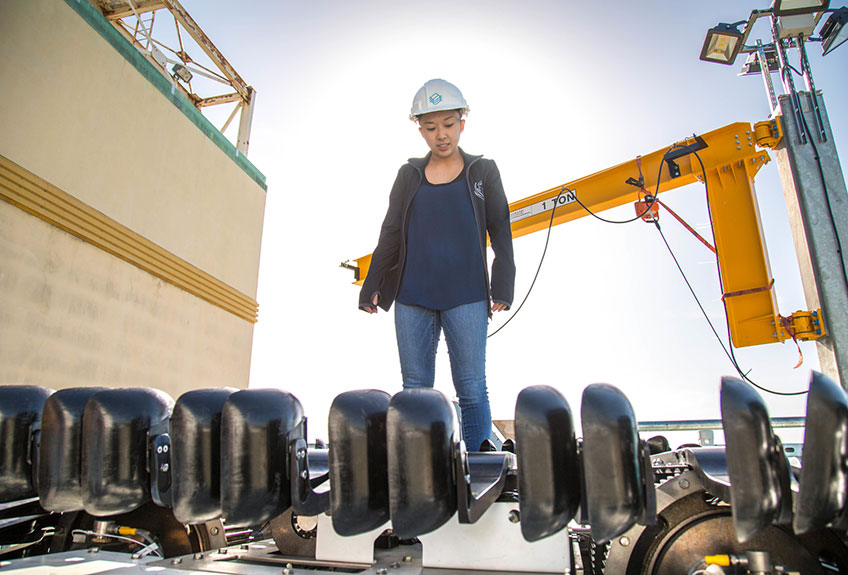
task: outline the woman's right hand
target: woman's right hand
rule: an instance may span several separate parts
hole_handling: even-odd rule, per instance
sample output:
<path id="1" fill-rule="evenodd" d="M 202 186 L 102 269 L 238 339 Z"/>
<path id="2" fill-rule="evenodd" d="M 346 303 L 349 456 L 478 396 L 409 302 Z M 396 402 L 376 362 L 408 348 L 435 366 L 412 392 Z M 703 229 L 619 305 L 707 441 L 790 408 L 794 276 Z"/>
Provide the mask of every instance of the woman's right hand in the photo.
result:
<path id="1" fill-rule="evenodd" d="M 366 305 L 367 306 L 362 306 L 362 309 L 370 314 L 375 314 L 378 310 L 377 305 L 379 302 L 379 294 L 375 293 L 372 298 L 370 306 Z"/>

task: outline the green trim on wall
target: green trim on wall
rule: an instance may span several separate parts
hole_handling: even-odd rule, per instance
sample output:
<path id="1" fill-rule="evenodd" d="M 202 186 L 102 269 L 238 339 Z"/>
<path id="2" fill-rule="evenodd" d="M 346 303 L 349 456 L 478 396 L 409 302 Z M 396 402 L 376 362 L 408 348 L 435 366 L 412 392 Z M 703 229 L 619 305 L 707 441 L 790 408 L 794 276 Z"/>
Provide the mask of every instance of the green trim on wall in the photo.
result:
<path id="1" fill-rule="evenodd" d="M 193 123 L 263 189 L 267 192 L 266 178 L 188 99 L 175 89 L 171 82 L 129 42 L 115 28 L 88 0 L 65 0 L 88 24 L 131 64 Z"/>

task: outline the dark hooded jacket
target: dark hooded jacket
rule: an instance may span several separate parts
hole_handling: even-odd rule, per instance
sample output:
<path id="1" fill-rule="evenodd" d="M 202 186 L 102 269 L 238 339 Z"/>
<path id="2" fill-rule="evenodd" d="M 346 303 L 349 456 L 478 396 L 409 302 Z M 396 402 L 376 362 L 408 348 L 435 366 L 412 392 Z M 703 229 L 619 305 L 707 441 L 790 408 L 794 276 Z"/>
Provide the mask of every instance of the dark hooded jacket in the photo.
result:
<path id="1" fill-rule="evenodd" d="M 489 299 L 489 312 L 491 316 L 491 301 L 512 305 L 514 290 L 515 268 L 508 205 L 498 169 L 494 161 L 467 154 L 460 149 L 465 163 L 466 182 L 476 222 Z M 379 294 L 379 306 L 388 312 L 396 297 L 403 272 L 407 246 L 407 229 L 409 208 L 424 178 L 424 170 L 430 158 L 430 154 L 423 158 L 413 158 L 401 167 L 391 191 L 388 210 L 383 222 L 377 246 L 373 252 L 367 276 L 360 291 L 359 304 L 360 308 L 370 305 L 374 294 Z M 495 255 L 492 263 L 490 280 L 487 257 L 487 232 Z"/>

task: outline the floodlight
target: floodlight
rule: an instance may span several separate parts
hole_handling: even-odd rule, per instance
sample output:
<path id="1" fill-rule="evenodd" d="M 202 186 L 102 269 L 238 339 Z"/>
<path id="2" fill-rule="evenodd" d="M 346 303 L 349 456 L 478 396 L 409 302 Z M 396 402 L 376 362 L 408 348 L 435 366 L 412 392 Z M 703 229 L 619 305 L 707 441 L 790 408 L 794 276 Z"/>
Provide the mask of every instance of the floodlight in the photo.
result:
<path id="1" fill-rule="evenodd" d="M 744 34 L 738 30 L 738 24 L 719 23 L 717 26 L 709 30 L 702 48 L 700 59 L 704 61 L 719 63 L 727 65 L 732 65 L 743 46 Z"/>
<path id="2" fill-rule="evenodd" d="M 829 0 L 774 0 L 773 10 L 774 16 L 783 16 L 819 12 L 828 8 Z"/>
<path id="3" fill-rule="evenodd" d="M 180 79 L 187 83 L 190 82 L 193 76 L 191 72 L 185 67 L 179 64 L 175 64 L 172 68 L 173 73 L 177 75 Z"/>
<path id="4" fill-rule="evenodd" d="M 757 52 L 749 53 L 746 61 L 738 75 L 742 76 L 749 75 L 760 74 L 762 69 Z M 779 63 L 776 50 L 773 46 L 764 47 L 764 52 L 769 72 L 775 72 L 779 70 Z"/>
<path id="5" fill-rule="evenodd" d="M 842 7 L 833 12 L 823 26 L 820 33 L 822 40 L 823 55 L 826 55 L 848 40 L 848 26 L 845 25 L 848 20 L 848 7 Z"/>

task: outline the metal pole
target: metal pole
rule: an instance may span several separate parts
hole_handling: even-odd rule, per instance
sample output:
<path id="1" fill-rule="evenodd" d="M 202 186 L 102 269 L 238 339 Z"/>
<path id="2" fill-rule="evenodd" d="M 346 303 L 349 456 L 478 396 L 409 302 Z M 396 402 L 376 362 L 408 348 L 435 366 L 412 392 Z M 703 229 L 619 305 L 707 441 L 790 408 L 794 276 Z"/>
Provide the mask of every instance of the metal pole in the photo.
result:
<path id="1" fill-rule="evenodd" d="M 253 112 L 256 96 L 256 91 L 251 87 L 247 86 L 248 99 L 241 105 L 241 110 L 237 140 L 237 148 L 240 153 L 247 157 L 248 151 Z"/>
<path id="2" fill-rule="evenodd" d="M 815 113 L 814 118 L 821 142 L 825 142 L 827 138 L 822 119 L 821 112 L 812 75 L 811 67 L 810 67 L 805 48 L 805 44 L 803 35 L 799 35 L 798 40 L 799 50 L 806 88 L 810 98 Z"/>
<path id="3" fill-rule="evenodd" d="M 798 128 L 797 132 L 797 136 L 802 144 L 806 144 L 807 140 L 807 131 L 801 116 L 801 104 L 794 83 L 792 76 L 792 71 L 788 64 L 785 48 L 782 39 L 780 39 L 776 26 L 776 19 L 772 14 L 771 21 L 772 32 L 778 58 L 781 78 L 784 87 L 784 91 L 791 98 L 794 114 Z"/>
<path id="4" fill-rule="evenodd" d="M 796 100 L 789 95 L 778 96 L 784 135 L 775 152 L 796 249 L 808 309 L 821 308 L 827 335 L 817 341 L 817 349 L 823 372 L 848 388 L 848 270 L 848 257 L 843 248 L 848 249 L 848 193 L 833 138 L 823 98 L 819 92 L 817 100 L 826 137 L 826 141 L 816 143 L 814 139 L 803 143 L 799 137 L 808 122 L 814 122 L 815 111 L 809 98 L 797 99 L 807 106 L 795 112 Z"/>
<path id="5" fill-rule="evenodd" d="M 757 39 L 757 54 L 761 69 L 761 74 L 763 78 L 767 94 L 769 98 L 770 106 L 770 112 L 773 116 L 777 110 L 778 105 L 771 77 L 771 72 L 769 68 L 764 48 L 761 40 Z"/>

